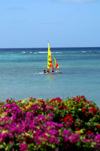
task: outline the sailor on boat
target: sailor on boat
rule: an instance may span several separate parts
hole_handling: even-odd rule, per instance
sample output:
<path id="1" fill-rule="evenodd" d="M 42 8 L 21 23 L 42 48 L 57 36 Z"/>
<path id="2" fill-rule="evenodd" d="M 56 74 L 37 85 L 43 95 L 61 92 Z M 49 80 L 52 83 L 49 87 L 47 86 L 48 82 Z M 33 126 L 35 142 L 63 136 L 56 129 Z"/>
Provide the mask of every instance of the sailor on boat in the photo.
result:
<path id="1" fill-rule="evenodd" d="M 51 72 L 54 72 L 54 68 L 53 68 Z"/>
<path id="2" fill-rule="evenodd" d="M 44 73 L 46 73 L 46 70 L 44 70 Z"/>
<path id="3" fill-rule="evenodd" d="M 50 73 L 48 74 L 53 73 L 51 74 L 56 73 L 62 73 L 58 71 L 59 72 L 55 71 L 54 71 L 52 57 L 49 43 L 48 41 L 48 48 L 47 61 L 47 70 L 44 70 L 44 73 Z M 55 63 L 55 69 L 58 69 L 59 67 L 57 62 L 54 56 L 53 56 Z M 49 69 L 52 69 L 50 72 Z"/>
<path id="4" fill-rule="evenodd" d="M 48 72 L 50 72 L 48 68 L 46 72 L 50 73 Z"/>

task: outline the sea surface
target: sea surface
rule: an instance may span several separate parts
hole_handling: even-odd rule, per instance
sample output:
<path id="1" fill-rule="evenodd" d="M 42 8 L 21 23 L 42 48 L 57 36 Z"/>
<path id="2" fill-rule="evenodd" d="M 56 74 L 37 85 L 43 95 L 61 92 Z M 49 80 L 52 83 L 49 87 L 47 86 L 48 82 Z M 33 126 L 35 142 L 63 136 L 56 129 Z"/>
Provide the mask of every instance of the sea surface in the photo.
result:
<path id="1" fill-rule="evenodd" d="M 88 101 L 93 101 L 100 106 L 100 48 L 51 48 L 52 53 L 58 62 L 59 68 L 58 70 L 63 72 L 60 74 L 43 74 L 43 70 L 47 68 L 47 48 L 24 48 L 22 49 L 0 49 L 0 101 L 4 101 L 5 103 L 6 99 L 14 98 L 16 101 L 31 97 L 38 98 L 43 98 L 44 100 L 53 98 L 58 97 L 62 99 L 66 99 L 68 97 L 75 97 L 78 95 L 84 95 Z"/>

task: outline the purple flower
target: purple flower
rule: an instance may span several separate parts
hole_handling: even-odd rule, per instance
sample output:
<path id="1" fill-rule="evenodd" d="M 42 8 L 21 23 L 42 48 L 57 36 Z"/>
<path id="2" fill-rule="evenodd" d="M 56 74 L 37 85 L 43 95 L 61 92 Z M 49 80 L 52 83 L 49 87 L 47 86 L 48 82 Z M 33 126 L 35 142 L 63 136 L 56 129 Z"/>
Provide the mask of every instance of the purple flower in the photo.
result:
<path id="1" fill-rule="evenodd" d="M 59 133 L 58 130 L 54 129 L 55 130 L 52 130 L 48 133 L 52 135 L 57 135 Z"/>
<path id="2" fill-rule="evenodd" d="M 51 117 L 51 120 L 53 120 L 53 114 L 52 113 L 48 113 L 47 116 Z"/>
<path id="3" fill-rule="evenodd" d="M 65 142 L 69 141 L 69 137 L 64 136 L 64 142 Z"/>
<path id="4" fill-rule="evenodd" d="M 38 140 L 36 143 L 36 144 L 38 147 L 40 143 L 39 142 Z"/>
<path id="5" fill-rule="evenodd" d="M 40 129 L 43 129 L 44 127 L 44 125 L 40 125 Z"/>
<path id="6" fill-rule="evenodd" d="M 36 105 L 32 105 L 31 108 L 32 109 L 36 110 L 37 108 L 38 110 L 38 106 Z"/>
<path id="7" fill-rule="evenodd" d="M 20 147 L 20 151 L 25 151 L 27 148 L 27 144 L 22 144 L 18 147 Z"/>
<path id="8" fill-rule="evenodd" d="M 88 136 L 94 138 L 96 136 L 91 132 L 92 133 L 88 134 Z"/>
<path id="9" fill-rule="evenodd" d="M 46 109 L 46 105 L 44 103 L 40 105 L 42 106 L 41 107 L 44 109 Z"/>
<path id="10" fill-rule="evenodd" d="M 94 141 L 100 143 L 100 134 L 97 134 L 94 139 Z"/>
<path id="11" fill-rule="evenodd" d="M 71 135 L 70 131 L 66 129 L 65 128 L 62 132 L 65 137 L 65 135 L 70 136 Z"/>
<path id="12" fill-rule="evenodd" d="M 49 140 L 50 143 L 53 143 L 55 140 L 54 136 L 53 138 L 52 136 Z"/>
<path id="13" fill-rule="evenodd" d="M 79 140 L 79 136 L 82 134 L 80 133 L 76 133 L 78 134 L 73 134 L 69 137 L 72 144 L 74 144 L 78 142 Z"/>
<path id="14" fill-rule="evenodd" d="M 55 144 L 59 144 L 60 141 L 57 139 L 55 139 Z"/>
<path id="15" fill-rule="evenodd" d="M 53 107 L 47 106 L 46 109 L 49 110 L 53 110 Z"/>
<path id="16" fill-rule="evenodd" d="M 91 142 L 91 139 L 87 139 L 86 138 L 82 139 L 84 142 Z"/>
<path id="17" fill-rule="evenodd" d="M 28 112 L 27 111 L 26 116 L 27 118 L 31 119 L 33 117 L 32 113 Z"/>
<path id="18" fill-rule="evenodd" d="M 63 124 L 58 124 L 58 127 L 61 128 L 63 127 Z"/>
<path id="19" fill-rule="evenodd" d="M 11 139 L 15 138 L 14 137 L 12 133 L 9 133 L 10 140 Z"/>
<path id="20" fill-rule="evenodd" d="M 96 149 L 100 149 L 100 134 L 97 134 L 94 139 L 95 144 L 96 143 L 95 147 Z"/>
<path id="21" fill-rule="evenodd" d="M 72 122 L 68 122 L 64 125 L 67 127 L 67 126 L 71 126 L 72 124 Z"/>

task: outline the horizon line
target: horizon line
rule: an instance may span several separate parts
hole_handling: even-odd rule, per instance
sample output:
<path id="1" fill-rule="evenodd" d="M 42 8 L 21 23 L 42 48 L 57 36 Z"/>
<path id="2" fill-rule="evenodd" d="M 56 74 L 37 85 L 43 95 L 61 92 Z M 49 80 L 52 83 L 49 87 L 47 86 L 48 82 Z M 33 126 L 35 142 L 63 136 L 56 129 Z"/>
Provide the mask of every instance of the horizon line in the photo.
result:
<path id="1" fill-rule="evenodd" d="M 17 47 L 19 48 L 14 47 L 10 48 L 11 47 L 7 48 L 0 48 L 0 50 L 3 49 L 42 49 L 40 48 L 45 49 L 48 47 Z M 100 46 L 95 46 L 91 47 L 93 46 L 89 46 L 85 47 L 87 46 L 83 47 L 84 46 L 80 47 L 51 47 L 51 49 L 52 49 L 56 48 L 54 49 L 62 48 L 67 49 L 65 48 L 69 49 L 72 48 L 70 49 L 75 48 L 100 48 Z"/>

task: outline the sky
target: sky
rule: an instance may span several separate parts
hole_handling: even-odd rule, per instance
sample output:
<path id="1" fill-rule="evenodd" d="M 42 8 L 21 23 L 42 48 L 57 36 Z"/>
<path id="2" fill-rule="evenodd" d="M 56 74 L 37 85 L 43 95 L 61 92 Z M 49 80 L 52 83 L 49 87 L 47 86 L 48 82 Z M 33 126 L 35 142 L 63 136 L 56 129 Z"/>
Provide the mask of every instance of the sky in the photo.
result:
<path id="1" fill-rule="evenodd" d="M 100 0 L 16 0 L 18 1 L 12 0 L 1 0 L 0 3 L 0 48 L 36 48 L 47 47 L 47 42 L 49 41 L 51 47 L 100 47 Z"/>

